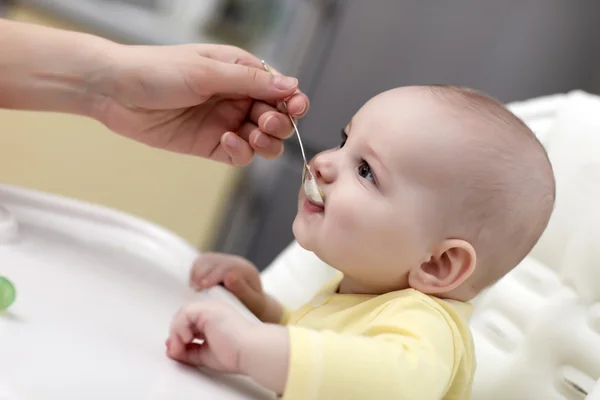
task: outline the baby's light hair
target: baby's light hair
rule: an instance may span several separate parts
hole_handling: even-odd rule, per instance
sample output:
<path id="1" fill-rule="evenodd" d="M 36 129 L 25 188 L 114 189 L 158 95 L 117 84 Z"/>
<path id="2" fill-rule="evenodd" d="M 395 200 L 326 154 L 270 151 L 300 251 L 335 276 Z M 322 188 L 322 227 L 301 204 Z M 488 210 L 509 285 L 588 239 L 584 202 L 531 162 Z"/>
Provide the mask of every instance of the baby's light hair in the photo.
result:
<path id="1" fill-rule="evenodd" d="M 457 180 L 462 198 L 455 211 L 446 223 L 452 225 L 452 230 L 460 225 L 458 232 L 475 247 L 477 255 L 477 268 L 468 283 L 477 292 L 497 281 L 525 258 L 537 243 L 547 226 L 555 204 L 555 181 L 551 163 L 543 146 L 530 128 L 499 101 L 477 90 L 455 86 L 441 85 L 431 85 L 422 87 L 432 96 L 447 103 L 451 111 L 460 120 L 470 125 L 461 133 L 462 141 L 467 147 L 461 156 L 461 178 Z"/>

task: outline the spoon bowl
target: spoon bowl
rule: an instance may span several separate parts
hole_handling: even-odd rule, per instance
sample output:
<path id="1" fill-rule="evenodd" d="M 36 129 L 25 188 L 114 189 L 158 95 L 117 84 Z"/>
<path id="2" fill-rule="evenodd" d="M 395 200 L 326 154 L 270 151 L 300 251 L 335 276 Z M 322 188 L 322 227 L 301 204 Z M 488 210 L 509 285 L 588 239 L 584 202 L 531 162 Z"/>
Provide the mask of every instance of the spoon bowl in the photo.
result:
<path id="1" fill-rule="evenodd" d="M 317 183 L 315 178 L 309 166 L 305 163 L 305 167 L 303 170 L 302 178 L 303 190 L 310 200 L 317 204 L 322 205 L 324 204 L 325 195 L 320 187 Z"/>

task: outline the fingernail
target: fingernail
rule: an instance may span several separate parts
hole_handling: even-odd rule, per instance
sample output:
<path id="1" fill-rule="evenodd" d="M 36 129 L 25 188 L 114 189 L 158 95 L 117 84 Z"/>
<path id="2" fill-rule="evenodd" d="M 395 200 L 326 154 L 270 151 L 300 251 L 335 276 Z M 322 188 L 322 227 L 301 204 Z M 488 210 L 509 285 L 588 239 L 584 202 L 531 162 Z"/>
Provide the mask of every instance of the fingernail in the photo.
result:
<path id="1" fill-rule="evenodd" d="M 265 131 L 269 132 L 270 133 L 275 133 L 279 129 L 280 125 L 279 119 L 272 115 L 266 119 L 264 126 Z"/>
<path id="2" fill-rule="evenodd" d="M 304 103 L 303 108 L 299 111 L 294 114 L 294 115 L 298 116 L 303 114 L 306 110 L 307 109 L 307 105 L 308 104 Z"/>
<path id="3" fill-rule="evenodd" d="M 207 287 L 209 284 L 208 280 L 203 280 L 202 279 L 201 284 L 203 287 Z"/>
<path id="4" fill-rule="evenodd" d="M 275 87 L 280 90 L 287 90 L 296 87 L 298 83 L 298 81 L 296 78 L 281 76 L 278 75 L 273 78 Z"/>
<path id="5" fill-rule="evenodd" d="M 224 143 L 227 147 L 234 148 L 236 148 L 238 145 L 238 139 L 234 133 L 229 132 L 225 134 Z"/>
<path id="6" fill-rule="evenodd" d="M 263 148 L 267 147 L 270 141 L 266 135 L 261 133 L 260 133 L 255 137 L 254 141 L 254 145 L 257 147 Z"/>

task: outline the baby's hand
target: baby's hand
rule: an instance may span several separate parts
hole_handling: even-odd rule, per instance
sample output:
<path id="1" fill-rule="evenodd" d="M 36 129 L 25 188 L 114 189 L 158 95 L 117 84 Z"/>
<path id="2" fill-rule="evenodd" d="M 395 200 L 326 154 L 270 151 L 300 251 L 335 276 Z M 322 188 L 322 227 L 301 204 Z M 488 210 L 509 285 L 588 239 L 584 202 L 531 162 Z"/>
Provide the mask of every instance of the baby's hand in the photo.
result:
<path id="1" fill-rule="evenodd" d="M 253 325 L 229 305 L 219 301 L 204 301 L 191 304 L 180 309 L 172 321 L 169 337 L 166 342 L 168 356 L 173 359 L 190 365 L 206 367 L 216 371 L 228 373 L 241 373 L 240 362 L 240 352 L 242 348 L 244 338 L 247 338 Z M 196 339 L 204 342 L 202 344 L 197 343 Z"/>
<path id="2" fill-rule="evenodd" d="M 288 375 L 290 353 L 289 334 L 287 328 L 271 324 L 263 324 L 250 322 L 226 302 L 214 300 L 193 303 L 182 308 L 173 319 L 169 336 L 166 343 L 168 357 L 178 361 L 195 366 L 206 367 L 219 372 L 248 375 L 264 387 L 277 393 L 283 393 Z"/>
<path id="3" fill-rule="evenodd" d="M 191 270 L 190 279 L 191 286 L 197 290 L 210 287 L 221 284 L 232 293 L 255 315 L 262 320 L 265 316 L 269 301 L 268 297 L 264 293 L 257 268 L 249 261 L 241 257 L 218 253 L 209 253 L 199 257 L 195 262 Z"/>

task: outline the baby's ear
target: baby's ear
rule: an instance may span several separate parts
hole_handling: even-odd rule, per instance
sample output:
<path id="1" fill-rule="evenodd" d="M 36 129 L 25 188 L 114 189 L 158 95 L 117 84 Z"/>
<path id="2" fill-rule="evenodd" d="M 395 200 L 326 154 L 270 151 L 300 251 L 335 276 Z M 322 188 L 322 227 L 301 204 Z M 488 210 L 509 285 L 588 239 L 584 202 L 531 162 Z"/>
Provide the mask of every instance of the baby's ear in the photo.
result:
<path id="1" fill-rule="evenodd" d="M 455 239 L 451 239 L 443 242 L 432 255 L 430 259 L 409 272 L 409 285 L 413 288 L 424 293 L 434 295 L 448 292 L 456 288 L 468 279 L 475 269 L 476 261 L 476 254 L 474 249 L 471 244 L 463 240 Z"/>

